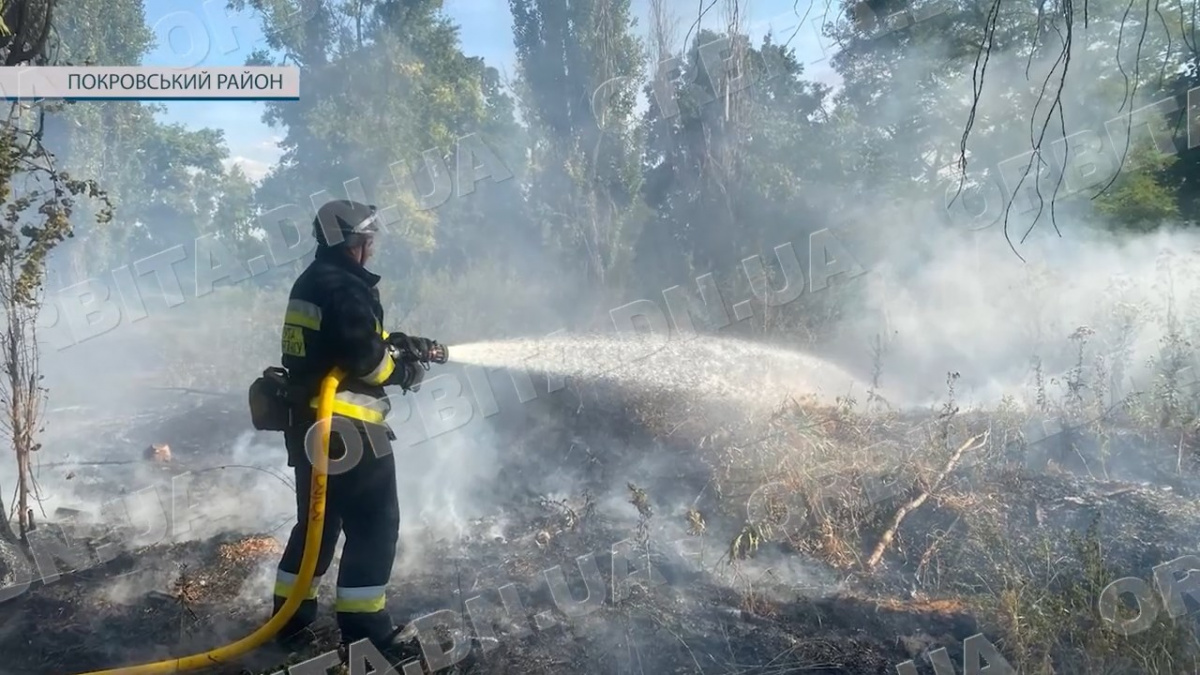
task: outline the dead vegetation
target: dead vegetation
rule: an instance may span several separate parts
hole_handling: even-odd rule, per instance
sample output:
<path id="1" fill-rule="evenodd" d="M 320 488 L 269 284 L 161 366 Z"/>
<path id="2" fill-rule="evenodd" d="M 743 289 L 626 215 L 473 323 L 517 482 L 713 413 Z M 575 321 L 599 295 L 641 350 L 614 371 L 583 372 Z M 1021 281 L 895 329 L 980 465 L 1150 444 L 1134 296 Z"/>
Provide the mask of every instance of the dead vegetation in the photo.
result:
<path id="1" fill-rule="evenodd" d="M 499 604 L 501 587 L 513 585 L 524 607 L 524 636 L 505 638 L 511 619 L 494 621 L 495 641 L 476 641 L 473 663 L 454 667 L 466 673 L 544 672 L 590 673 L 602 659 L 632 672 L 775 673 L 799 668 L 818 673 L 881 673 L 942 646 L 961 664 L 963 638 L 982 632 L 1021 673 L 1194 673 L 1196 652 L 1188 621 L 1162 616 L 1145 632 L 1126 637 L 1112 630 L 1097 613 L 1098 595 L 1114 579 L 1131 576 L 1150 579 L 1153 566 L 1187 553 L 1200 527 L 1195 393 L 1164 374 L 1156 389 L 1113 402 L 1082 366 L 1058 379 L 1037 375 L 1028 405 L 1012 399 L 991 410 L 963 410 L 955 399 L 956 373 L 947 374 L 945 402 L 929 411 L 902 412 L 845 399 L 827 403 L 799 396 L 760 416 L 737 417 L 657 395 L 653 400 L 602 388 L 539 398 L 517 419 L 496 418 L 497 441 L 509 450 L 496 483 L 514 487 L 502 517 L 474 522 L 461 537 L 431 532 L 424 556 L 437 565 L 396 575 L 389 605 L 399 619 L 447 609 L 457 612 L 474 596 Z M 0 630 L 0 650 L 13 654 L 13 672 L 68 672 L 198 650 L 247 634 L 265 618 L 270 599 L 264 576 L 279 553 L 271 536 L 243 534 L 218 540 L 153 546 L 135 554 L 155 571 L 122 577 L 128 557 L 34 588 L 11 603 L 10 625 L 43 625 L 37 644 L 46 648 L 72 635 L 76 646 L 50 660 L 18 630 Z M 172 458 L 163 471 L 195 470 L 198 462 L 229 461 L 198 440 L 240 413 L 232 407 L 199 423 L 195 413 L 122 438 L 143 449 L 170 439 Z M 330 649 L 337 643 L 331 616 L 324 616 L 315 643 L 295 655 L 264 649 L 228 672 L 270 672 Z M 559 566 L 576 603 L 605 598 L 571 619 L 551 594 L 546 570 Z M 612 587 L 617 541 L 634 569 L 620 594 Z M 113 602 L 114 579 L 142 579 L 127 597 Z M 585 584 L 587 556 L 596 563 L 605 588 Z M 115 631 L 151 641 L 101 645 Z M 1086 330 L 1071 336 L 1086 364 Z M 550 496 L 564 478 L 579 491 Z M 663 579 L 646 576 L 644 562 L 650 560 Z M 77 469 L 85 479 L 105 467 Z M 473 615 L 466 632 L 482 635 Z M 94 638 L 83 627 L 106 625 Z"/>
<path id="2" fill-rule="evenodd" d="M 1097 331 L 1081 326 L 1068 337 L 1076 355 L 1075 365 L 1062 375 L 1049 378 L 1035 361 L 1028 404 L 1011 397 L 992 410 L 962 410 L 954 398 L 958 373 L 948 373 L 945 404 L 924 414 L 892 411 L 873 397 L 865 410 L 848 398 L 829 406 L 810 399 L 790 399 L 765 418 L 736 420 L 712 430 L 714 416 L 685 403 L 633 401 L 627 406 L 659 442 L 678 451 L 680 464 L 702 465 L 699 497 L 680 511 L 688 535 L 722 538 L 724 553 L 714 564 L 737 591 L 740 611 L 771 623 L 781 616 L 779 587 L 772 579 L 788 558 L 832 571 L 841 582 L 836 596 L 905 611 L 907 628 L 891 627 L 912 658 L 943 645 L 958 660 L 964 634 L 929 636 L 928 615 L 971 616 L 981 631 L 1021 673 L 1185 673 L 1200 666 L 1190 620 L 1161 615 L 1147 631 L 1123 637 L 1101 618 L 1096 608 L 1102 590 L 1121 577 L 1149 578 L 1153 566 L 1189 553 L 1198 531 L 1200 396 L 1188 383 L 1190 352 L 1183 325 L 1170 324 L 1159 355 L 1149 363 L 1155 378 L 1151 386 L 1119 398 L 1112 391 L 1113 377 L 1130 365 L 1089 346 Z"/>

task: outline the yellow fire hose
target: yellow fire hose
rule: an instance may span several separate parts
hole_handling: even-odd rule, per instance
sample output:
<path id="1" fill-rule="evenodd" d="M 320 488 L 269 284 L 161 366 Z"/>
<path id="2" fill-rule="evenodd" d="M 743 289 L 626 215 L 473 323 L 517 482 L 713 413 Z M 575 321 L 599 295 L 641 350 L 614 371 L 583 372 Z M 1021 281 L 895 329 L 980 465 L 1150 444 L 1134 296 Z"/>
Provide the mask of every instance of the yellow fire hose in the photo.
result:
<path id="1" fill-rule="evenodd" d="M 309 520 L 303 556 L 297 579 L 281 610 L 255 632 L 235 642 L 203 653 L 135 666 L 85 673 L 79 675 L 145 675 L 182 672 L 225 663 L 261 646 L 274 637 L 295 614 L 311 586 L 320 549 L 325 515 L 328 463 L 334 397 L 345 372 L 335 368 L 322 380 L 317 415 L 320 442 L 319 451 L 314 459 L 309 504 Z"/>

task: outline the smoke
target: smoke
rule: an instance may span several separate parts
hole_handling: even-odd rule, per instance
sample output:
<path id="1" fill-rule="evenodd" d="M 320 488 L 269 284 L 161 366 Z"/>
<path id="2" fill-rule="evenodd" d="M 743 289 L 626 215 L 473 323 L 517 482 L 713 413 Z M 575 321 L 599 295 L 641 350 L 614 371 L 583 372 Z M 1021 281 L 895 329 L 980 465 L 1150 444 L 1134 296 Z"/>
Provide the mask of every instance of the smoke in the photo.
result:
<path id="1" fill-rule="evenodd" d="M 467 433 L 448 433 L 410 447 L 395 449 L 401 517 L 401 540 L 399 563 L 402 570 L 409 571 L 437 560 L 428 554 L 429 543 L 441 541 L 456 545 L 471 531 L 470 524 L 494 513 L 504 503 L 503 486 L 497 485 L 496 476 L 502 461 L 499 440 L 486 425 L 476 425 Z M 492 525 L 502 529 L 501 523 Z"/>
<path id="2" fill-rule="evenodd" d="M 1124 366 L 1124 372 L 1109 373 L 1108 385 L 1115 396 L 1146 390 L 1153 375 L 1147 361 L 1159 355 L 1171 315 L 1186 336 L 1194 331 L 1195 263 L 1200 239 L 1193 231 L 1173 230 L 1123 237 L 1077 227 L 1061 238 L 1044 236 L 1021 249 L 1028 262 L 1021 263 L 1009 252 L 980 238 L 947 233 L 920 263 L 897 255 L 878 262 L 872 271 L 873 279 L 863 299 L 861 317 L 840 327 L 842 339 L 866 347 L 874 334 L 884 336 L 883 382 L 907 390 L 910 401 L 926 404 L 945 397 L 945 373 L 952 371 L 963 374 L 959 392 L 977 404 L 993 404 L 1006 395 L 1028 400 L 1032 392 L 1035 359 L 1040 359 L 1046 378 L 1059 377 L 1077 364 L 1079 346 L 1069 338 L 1082 326 L 1095 331 L 1086 348 L 1085 367 L 1093 372 L 1099 357 L 1111 368 Z"/>
<path id="3" fill-rule="evenodd" d="M 1031 397 L 1035 361 L 1060 394 L 1064 372 L 1077 365 L 1079 344 L 1070 337 L 1083 326 L 1095 332 L 1087 339 L 1084 367 L 1116 396 L 1146 389 L 1155 374 L 1150 362 L 1160 357 L 1171 323 L 1187 340 L 1195 335 L 1196 256 L 1200 239 L 1181 222 L 1155 231 L 1109 228 L 1096 198 L 1121 168 L 1127 174 L 1142 170 L 1155 145 L 1182 149 L 1181 128 L 1163 131 L 1152 118 L 1179 102 L 1159 98 L 1150 83 L 1122 77 L 1134 69 L 1134 57 L 1159 63 L 1135 48 L 1140 30 L 1127 30 L 1120 50 L 1115 48 L 1116 36 L 1094 26 L 1086 30 L 1077 21 L 1070 75 L 1059 90 L 1062 71 L 1057 44 L 1037 53 L 990 52 L 984 84 L 975 102 L 976 77 L 969 65 L 956 74 L 944 70 L 950 43 L 903 49 L 875 104 L 854 109 L 863 154 L 904 158 L 913 176 L 866 172 L 849 184 L 818 184 L 809 192 L 868 274 L 849 282 L 835 331 L 815 349 L 867 380 L 877 368 L 898 405 L 928 405 L 946 398 L 946 373 L 961 373 L 956 392 L 962 402 L 991 405 L 1010 395 L 1023 402 Z M 928 87 L 946 90 L 934 108 L 916 92 Z M 967 119 L 973 120 L 966 143 L 965 174 L 958 171 Z M 1146 40 L 1164 39 L 1161 27 L 1151 26 Z"/>
<path id="4" fill-rule="evenodd" d="M 399 438 L 395 449 L 401 518 L 398 573 L 439 572 L 444 549 L 477 536 L 505 541 L 526 535 L 527 516 L 540 500 L 569 500 L 590 488 L 600 513 L 621 528 L 638 522 L 625 486 L 647 483 L 662 516 L 656 538 L 674 543 L 686 539 L 682 516 L 698 498 L 678 455 L 666 454 L 626 408 L 596 399 L 638 393 L 702 421 L 694 439 L 697 449 L 728 419 L 767 411 L 790 395 L 861 396 L 878 373 L 881 395 L 900 408 L 928 406 L 945 399 L 947 372 L 961 373 L 956 396 L 970 404 L 994 404 L 1007 395 L 1029 400 L 1035 364 L 1059 382 L 1078 357 L 1075 330 L 1091 328 L 1086 368 L 1095 369 L 1100 356 L 1111 396 L 1146 389 L 1173 317 L 1185 335 L 1195 337 L 1200 236 L 1186 229 L 1116 233 L 1102 229 L 1099 216 L 1076 201 L 1056 212 L 1057 235 L 1047 213 L 1055 179 L 1040 180 L 1047 212 L 1039 214 L 1028 192 L 1032 176 L 1014 198 L 1005 233 L 1006 199 L 1017 185 L 1005 160 L 1029 147 L 1031 94 L 1054 60 L 993 53 L 968 150 L 967 195 L 948 208 L 945 198 L 959 182 L 951 173 L 972 95 L 971 72 L 938 76 L 939 100 L 965 103 L 931 112 L 900 95 L 856 112 L 861 144 L 813 139 L 813 165 L 846 166 L 849 151 L 934 159 L 918 178 L 849 173 L 843 182 L 806 184 L 803 198 L 820 222 L 763 221 L 758 241 L 773 243 L 832 226 L 868 274 L 807 294 L 784 311 L 812 317 L 835 297 L 839 308 L 828 333 L 815 342 L 754 327 L 716 336 L 664 340 L 659 351 L 630 352 L 625 342 L 591 332 L 600 323 L 612 323 L 608 310 L 647 294 L 618 287 L 595 289 L 557 275 L 540 243 L 530 244 L 518 210 L 487 212 L 487 238 L 504 244 L 503 255 L 426 276 L 380 260 L 390 324 L 452 345 L 451 359 L 491 370 L 501 413 L 422 442 Z M 116 328 L 72 345 L 65 312 L 48 318 L 43 364 L 51 397 L 42 462 L 79 462 L 38 473 L 48 515 L 61 506 L 101 514 L 117 503 L 134 524 L 173 519 L 177 541 L 205 539 L 224 532 L 267 532 L 285 538 L 296 508 L 281 437 L 253 435 L 243 405 L 245 388 L 261 369 L 276 362 L 277 329 L 295 266 L 284 266 L 248 284 L 174 304 L 166 293 L 143 288 L 147 317 L 133 321 L 127 309 Z M 1124 103 L 1105 80 L 1070 79 L 1064 97 L 1064 134 L 1094 131 L 1104 138 Z M 798 586 L 813 595 L 835 591 L 838 583 L 813 565 L 770 556 L 739 569 L 782 597 Z M 905 54 L 889 85 L 900 89 L 929 81 L 948 48 L 937 46 Z M 526 402 L 502 372 L 528 370 L 568 381 L 561 391 Z M 728 586 L 737 583 L 716 565 L 725 547 L 719 531 L 698 548 L 674 553 Z M 168 469 L 142 460 L 143 449 L 155 441 L 172 444 L 180 461 Z M 211 393 L 228 394 L 228 409 L 207 421 L 200 400 Z M 111 602 L 126 602 L 143 590 L 121 581 L 107 589 Z M 267 567 L 243 588 L 246 599 L 269 592 Z M 1108 181 L 1103 169 L 1072 188 L 1088 196 Z M 888 137 L 882 130 L 908 129 L 924 114 L 930 129 Z M 0 487 L 10 490 L 15 478 L 8 462 L 0 463 Z M 581 428 L 597 419 L 596 406 L 611 414 L 606 427 Z M 462 204 L 487 206 L 487 189 L 462 199 Z M 712 259 L 729 254 L 730 241 L 712 241 Z M 675 264 L 653 258 L 638 262 L 646 271 Z M 1120 162 L 1111 140 L 1103 151 L 1112 169 Z M 597 478 L 597 456 L 618 458 Z M 164 392 L 160 387 L 191 387 L 206 393 Z M 1043 106 L 1035 117 L 1035 132 L 1048 114 Z M 738 276 L 735 269 L 691 271 Z M 541 338 L 559 327 L 574 335 Z M 1061 129 L 1042 143 L 1048 152 Z M 128 466 L 87 465 L 128 460 Z"/>

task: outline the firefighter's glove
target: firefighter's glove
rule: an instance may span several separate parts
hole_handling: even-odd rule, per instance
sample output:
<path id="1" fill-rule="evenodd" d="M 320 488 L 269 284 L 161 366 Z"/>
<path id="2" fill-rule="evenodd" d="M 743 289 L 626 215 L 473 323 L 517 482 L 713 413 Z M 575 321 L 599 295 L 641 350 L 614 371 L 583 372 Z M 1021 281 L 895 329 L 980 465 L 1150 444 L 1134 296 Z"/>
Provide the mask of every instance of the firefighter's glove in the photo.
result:
<path id="1" fill-rule="evenodd" d="M 402 333 L 392 333 L 388 335 L 387 341 L 394 350 L 395 359 L 405 362 L 418 362 L 427 365 L 431 360 L 433 351 L 437 345 L 436 341 L 419 337 L 409 336 Z"/>
<path id="2" fill-rule="evenodd" d="M 396 366 L 392 374 L 384 384 L 384 386 L 399 386 L 406 392 L 418 392 L 426 370 L 420 363 L 412 360 L 396 359 Z"/>

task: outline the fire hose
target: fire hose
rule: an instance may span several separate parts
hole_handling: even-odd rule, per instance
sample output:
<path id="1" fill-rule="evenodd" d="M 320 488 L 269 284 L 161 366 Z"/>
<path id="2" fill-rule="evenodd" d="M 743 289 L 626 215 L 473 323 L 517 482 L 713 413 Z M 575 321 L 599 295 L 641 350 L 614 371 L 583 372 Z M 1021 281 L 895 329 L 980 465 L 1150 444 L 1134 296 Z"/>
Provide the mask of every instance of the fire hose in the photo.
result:
<path id="1" fill-rule="evenodd" d="M 320 440 L 317 453 L 314 458 L 308 512 L 309 516 L 304 551 L 297 579 L 283 606 L 269 621 L 253 633 L 235 642 L 198 654 L 139 665 L 85 673 L 79 675 L 146 675 L 181 672 L 224 664 L 261 646 L 276 636 L 297 611 L 306 595 L 314 576 L 324 528 L 332 415 L 335 394 L 345 373 L 336 368 L 323 378 L 320 389 L 316 423 Z"/>
<path id="2" fill-rule="evenodd" d="M 198 654 L 134 666 L 82 673 L 78 675 L 154 675 L 164 673 L 176 673 L 224 664 L 261 646 L 276 636 L 297 611 L 309 589 L 314 575 L 324 527 L 328 474 L 329 451 L 334 401 L 340 383 L 345 376 L 345 371 L 335 368 L 322 379 L 319 395 L 316 426 L 320 440 L 313 467 L 304 553 L 297 578 L 283 606 L 269 621 L 253 633 L 235 642 Z M 431 341 L 424 350 L 419 350 L 403 335 L 397 333 L 393 353 L 399 360 L 443 364 L 449 360 L 447 347 Z M 383 335 L 385 341 L 388 337 L 386 331 Z"/>

